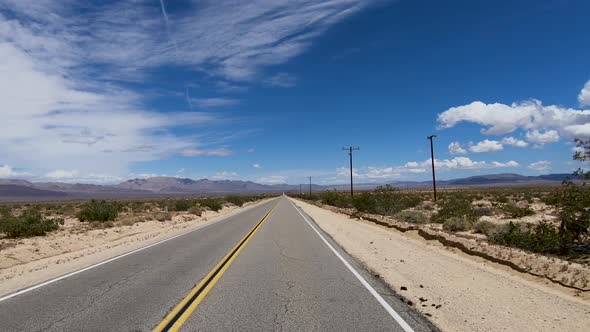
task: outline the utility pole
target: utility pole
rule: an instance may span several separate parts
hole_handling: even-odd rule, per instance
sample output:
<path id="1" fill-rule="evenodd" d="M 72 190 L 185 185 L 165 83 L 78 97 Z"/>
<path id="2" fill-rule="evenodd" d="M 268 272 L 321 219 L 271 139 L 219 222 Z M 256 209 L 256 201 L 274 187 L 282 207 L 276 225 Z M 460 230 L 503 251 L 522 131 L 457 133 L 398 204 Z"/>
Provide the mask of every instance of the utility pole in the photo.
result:
<path id="1" fill-rule="evenodd" d="M 431 154 L 432 174 L 433 183 L 434 201 L 438 200 L 437 199 L 436 185 L 435 170 L 434 147 L 433 149 L 433 138 L 437 137 L 435 136 L 437 135 L 430 135 L 432 136 L 428 136 L 427 139 L 430 140 Z"/>
<path id="2" fill-rule="evenodd" d="M 312 178 L 311 176 L 307 177 L 309 178 L 309 194 L 311 197 L 312 189 L 312 184 L 311 180 Z"/>
<path id="3" fill-rule="evenodd" d="M 353 151 L 356 150 L 360 150 L 360 148 L 356 147 L 349 146 L 348 148 L 342 148 L 342 150 L 347 151 L 348 151 L 349 155 L 350 163 L 350 187 L 351 199 L 352 199 L 354 194 L 353 193 Z"/>
<path id="4" fill-rule="evenodd" d="M 299 188 L 299 193 L 301 196 L 302 192 L 302 186 L 300 183 Z"/>

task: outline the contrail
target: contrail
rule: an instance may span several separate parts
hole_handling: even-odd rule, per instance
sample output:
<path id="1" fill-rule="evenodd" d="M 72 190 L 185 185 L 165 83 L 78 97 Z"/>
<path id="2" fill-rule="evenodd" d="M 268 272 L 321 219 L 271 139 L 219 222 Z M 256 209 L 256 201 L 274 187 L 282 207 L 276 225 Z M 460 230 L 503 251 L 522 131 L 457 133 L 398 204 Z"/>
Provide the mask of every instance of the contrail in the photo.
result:
<path id="1" fill-rule="evenodd" d="M 166 29 L 168 36 L 172 42 L 173 45 L 176 52 L 176 56 L 178 56 L 178 49 L 177 45 L 175 41 L 172 37 L 170 33 L 169 23 L 169 19 L 167 14 L 165 4 L 164 5 L 164 0 L 160 0 L 161 10 L 165 21 L 166 27 Z"/>

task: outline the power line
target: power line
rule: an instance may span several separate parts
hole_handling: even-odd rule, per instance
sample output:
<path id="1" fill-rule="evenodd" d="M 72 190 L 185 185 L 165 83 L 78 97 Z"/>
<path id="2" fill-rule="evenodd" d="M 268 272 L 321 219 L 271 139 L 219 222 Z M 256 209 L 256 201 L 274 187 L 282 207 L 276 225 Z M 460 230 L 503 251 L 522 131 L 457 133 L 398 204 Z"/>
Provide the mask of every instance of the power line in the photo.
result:
<path id="1" fill-rule="evenodd" d="M 435 163 L 434 154 L 433 139 L 437 136 L 435 135 L 430 135 L 432 136 L 428 136 L 427 139 L 430 140 L 431 154 L 432 173 L 433 189 L 434 197 L 434 201 L 438 200 L 437 199 L 436 183 L 435 170 Z"/>
<path id="2" fill-rule="evenodd" d="M 342 148 L 342 150 L 347 151 L 348 151 L 349 155 L 350 163 L 350 187 L 351 199 L 352 199 L 354 194 L 353 187 L 353 151 L 356 150 L 360 150 L 360 148 L 358 147 L 354 147 L 350 146 L 347 148 Z"/>

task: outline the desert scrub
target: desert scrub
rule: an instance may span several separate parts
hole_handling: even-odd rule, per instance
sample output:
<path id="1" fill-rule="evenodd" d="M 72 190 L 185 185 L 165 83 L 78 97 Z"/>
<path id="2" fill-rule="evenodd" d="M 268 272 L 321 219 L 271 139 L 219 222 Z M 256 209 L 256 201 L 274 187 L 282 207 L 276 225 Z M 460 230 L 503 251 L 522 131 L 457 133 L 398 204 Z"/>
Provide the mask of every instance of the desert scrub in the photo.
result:
<path id="1" fill-rule="evenodd" d="M 221 201 L 217 199 L 210 198 L 200 199 L 199 204 L 201 206 L 206 207 L 213 211 L 217 212 L 223 208 L 223 205 Z"/>
<path id="2" fill-rule="evenodd" d="M 417 224 L 423 224 L 428 223 L 429 219 L 428 216 L 423 213 L 419 211 L 409 210 L 403 210 L 405 211 L 401 211 L 394 215 L 394 218 L 400 221 L 405 222 Z"/>
<path id="3" fill-rule="evenodd" d="M 166 212 L 159 212 L 154 215 L 154 219 L 161 222 L 168 221 L 172 220 L 172 217 L 170 213 Z"/>
<path id="4" fill-rule="evenodd" d="M 108 202 L 104 200 L 99 201 L 95 200 L 92 200 L 87 202 L 82 205 L 80 210 L 77 215 L 78 219 L 82 222 L 88 221 L 93 222 L 91 221 L 101 222 L 112 221 L 116 219 L 118 215 L 120 208 L 119 204 L 115 202 Z"/>
<path id="5" fill-rule="evenodd" d="M 171 205 L 171 210 L 174 211 L 187 211 L 197 204 L 194 200 L 183 199 L 179 199 L 181 200 L 175 200 Z"/>
<path id="6" fill-rule="evenodd" d="M 470 230 L 472 226 L 472 222 L 465 218 L 457 217 L 449 217 L 443 224 L 443 229 L 449 231 L 455 232 L 462 231 L 466 231 Z"/>
<path id="7" fill-rule="evenodd" d="M 2 211 L 0 218 L 0 233 L 4 233 L 7 238 L 19 238 L 37 236 L 43 236 L 47 233 L 58 229 L 60 224 L 64 223 L 63 219 L 50 219 L 46 218 L 36 209 L 27 209 L 19 216 L 13 216 L 10 212 Z"/>
<path id="8" fill-rule="evenodd" d="M 462 197 L 451 196 L 444 199 L 440 205 L 440 210 L 432 218 L 434 222 L 442 223 L 446 223 L 450 218 L 456 218 L 468 221 L 468 222 L 472 223 L 476 221 L 477 217 L 472 206 L 471 201 Z"/>
<path id="9" fill-rule="evenodd" d="M 239 207 L 243 206 L 243 204 L 250 200 L 243 196 L 233 195 L 229 195 L 224 198 L 225 201 Z"/>
<path id="10" fill-rule="evenodd" d="M 503 204 L 500 208 L 508 217 L 513 218 L 521 218 L 527 216 L 534 215 L 535 213 L 531 208 L 527 207 L 522 208 L 517 206 L 513 204 Z"/>
<path id="11" fill-rule="evenodd" d="M 200 217 L 202 215 L 202 211 L 200 207 L 194 206 L 188 210 L 189 215 L 190 214 L 192 214 Z"/>
<path id="12" fill-rule="evenodd" d="M 560 238 L 557 229 L 550 224 L 545 222 L 541 222 L 535 225 L 528 225 L 511 223 L 500 225 L 491 235 L 489 239 L 493 243 L 507 246 L 516 247 L 540 253 L 557 253 L 560 248 Z"/>
<path id="13" fill-rule="evenodd" d="M 384 187 L 379 187 L 371 192 L 363 192 L 357 195 L 354 199 L 353 205 L 358 211 L 383 215 L 394 215 L 399 212 L 406 209 L 415 207 L 423 201 L 422 197 L 418 195 L 410 193 L 404 193 L 390 186 L 386 186 Z"/>
<path id="14" fill-rule="evenodd" d="M 484 220 L 480 220 L 473 224 L 473 232 L 483 234 L 487 236 L 491 236 L 494 232 L 498 226 L 492 222 L 490 221 Z"/>

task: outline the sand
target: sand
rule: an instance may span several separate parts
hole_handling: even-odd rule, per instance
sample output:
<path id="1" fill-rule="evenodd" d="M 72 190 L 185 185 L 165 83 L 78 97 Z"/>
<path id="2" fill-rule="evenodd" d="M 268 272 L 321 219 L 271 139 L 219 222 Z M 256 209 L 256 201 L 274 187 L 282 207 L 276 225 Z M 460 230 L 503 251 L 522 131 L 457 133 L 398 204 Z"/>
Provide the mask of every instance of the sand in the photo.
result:
<path id="1" fill-rule="evenodd" d="M 59 230 L 42 237 L 36 237 L 24 239 L 5 239 L 0 241 L 2 248 L 0 252 L 0 296 L 37 284 L 92 265 L 108 259 L 183 233 L 201 228 L 234 214 L 241 212 L 242 208 L 225 206 L 220 212 L 207 211 L 200 217 L 193 215 L 178 215 L 173 217 L 172 221 L 161 222 L 154 220 L 136 223 L 130 226 L 119 226 L 103 229 L 89 229 L 87 223 L 81 223 L 73 218 L 67 219 L 64 225 Z M 245 203 L 244 207 L 260 204 L 264 201 L 254 203 Z"/>
<path id="2" fill-rule="evenodd" d="M 300 201 L 295 201 L 327 233 L 350 254 L 377 274 L 401 296 L 410 301 L 435 324 L 445 331 L 590 331 L 590 300 L 587 293 L 581 293 L 558 285 L 548 284 L 546 279 L 514 271 L 504 266 L 476 257 L 467 255 L 453 248 L 447 248 L 438 242 L 425 240 L 412 231 L 404 233 L 368 222 L 356 219 Z"/>

